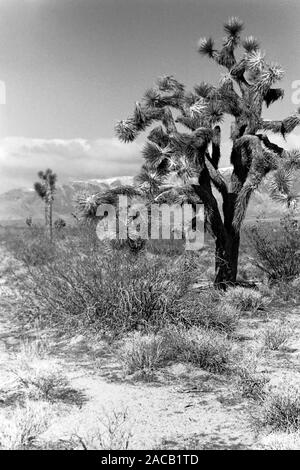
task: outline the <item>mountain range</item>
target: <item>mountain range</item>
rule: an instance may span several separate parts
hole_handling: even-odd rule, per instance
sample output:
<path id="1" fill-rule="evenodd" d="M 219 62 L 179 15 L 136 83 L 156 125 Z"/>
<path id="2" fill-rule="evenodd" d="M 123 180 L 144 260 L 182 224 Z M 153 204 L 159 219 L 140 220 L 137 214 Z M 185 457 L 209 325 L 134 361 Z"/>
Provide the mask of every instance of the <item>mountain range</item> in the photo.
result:
<path id="1" fill-rule="evenodd" d="M 121 185 L 133 185 L 134 180 L 134 176 L 123 176 L 106 179 L 100 179 L 71 181 L 57 186 L 54 204 L 54 220 L 60 217 L 70 223 L 73 219 L 72 214 L 74 211 L 74 198 L 78 193 L 83 191 L 92 194 L 98 192 L 104 191 L 110 188 L 115 188 Z M 27 217 L 32 217 L 33 221 L 37 222 L 43 220 L 44 208 L 43 201 L 38 197 L 33 189 L 23 188 L 13 189 L 0 195 L 0 224 L 3 225 L 14 223 L 23 223 Z M 247 213 L 247 218 L 252 219 L 261 214 L 264 218 L 277 219 L 283 214 L 284 210 L 283 206 L 271 200 L 267 193 L 266 185 L 262 185 L 261 189 L 255 192 L 251 200 Z M 231 167 L 220 169 L 226 180 L 229 180 L 231 172 Z"/>

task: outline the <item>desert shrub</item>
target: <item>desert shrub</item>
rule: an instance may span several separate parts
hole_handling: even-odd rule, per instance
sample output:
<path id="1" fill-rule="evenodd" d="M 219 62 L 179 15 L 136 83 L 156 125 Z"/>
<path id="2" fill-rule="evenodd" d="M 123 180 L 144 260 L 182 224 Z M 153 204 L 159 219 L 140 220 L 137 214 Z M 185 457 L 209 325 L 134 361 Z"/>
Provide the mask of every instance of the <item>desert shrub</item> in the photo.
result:
<path id="1" fill-rule="evenodd" d="M 259 356 L 259 352 L 246 350 L 237 358 L 230 372 L 233 373 L 237 380 L 237 385 L 238 389 L 243 397 L 252 399 L 253 400 L 262 400 L 266 392 L 266 386 L 270 379 L 267 375 L 263 373 L 258 371 Z"/>
<path id="2" fill-rule="evenodd" d="M 133 256 L 127 252 L 113 250 L 106 246 L 98 246 L 93 250 L 91 246 L 84 247 L 75 245 L 70 242 L 60 246 L 56 246 L 56 257 L 49 262 L 28 268 L 26 275 L 22 274 L 18 280 L 19 288 L 22 293 L 24 301 L 21 308 L 29 319 L 39 318 L 47 323 L 88 324 L 98 328 L 111 328 L 117 331 L 132 329 L 140 322 L 150 322 L 156 318 L 163 318 L 166 304 L 171 297 L 167 295 L 170 290 L 170 276 L 159 261 L 147 262 L 144 256 Z"/>
<path id="3" fill-rule="evenodd" d="M 33 226 L 23 230 L 7 230 L 5 237 L 5 244 L 7 248 L 17 260 L 21 261 L 27 266 L 34 266 L 43 265 L 54 260 L 56 252 L 54 244 L 51 244 L 44 228 L 37 226 Z"/>
<path id="4" fill-rule="evenodd" d="M 285 344 L 292 334 L 292 329 L 290 325 L 283 322 L 276 322 L 265 329 L 262 334 L 263 344 L 265 348 L 272 350 L 277 350 Z"/>
<path id="5" fill-rule="evenodd" d="M 300 297 L 300 292 L 299 288 L 296 282 L 297 278 L 293 281 L 289 281 L 285 279 L 279 280 L 274 281 L 270 286 L 271 293 L 274 300 L 278 303 L 284 303 L 288 302 L 294 304 L 298 304 Z"/>
<path id="6" fill-rule="evenodd" d="M 174 359 L 192 363 L 210 372 L 221 373 L 226 371 L 233 357 L 233 346 L 226 336 L 215 331 L 196 327 L 191 329 L 188 329 L 172 326 L 164 330 L 163 335 L 165 343 L 168 347 L 166 355 L 169 359 Z"/>
<path id="7" fill-rule="evenodd" d="M 245 311 L 256 312 L 261 309 L 264 309 L 266 305 L 266 300 L 263 296 L 259 291 L 248 288 L 240 287 L 236 287 L 234 288 L 229 288 L 225 294 L 224 293 L 224 298 L 226 302 L 233 306 L 237 309 L 241 311 Z"/>
<path id="8" fill-rule="evenodd" d="M 234 356 L 232 343 L 228 339 L 226 335 L 213 330 L 195 327 L 188 329 L 182 326 L 169 325 L 162 330 L 159 334 L 153 334 L 143 335 L 139 333 L 129 337 L 126 341 L 120 352 L 120 359 L 124 364 L 127 372 L 131 373 L 136 372 L 141 372 L 147 375 L 151 375 L 153 371 L 171 361 L 188 362 L 193 364 L 208 371 L 216 373 L 222 373 L 227 369 Z"/>
<path id="9" fill-rule="evenodd" d="M 270 388 L 265 395 L 262 401 L 258 416 L 256 418 L 256 425 L 261 427 L 262 426 L 267 427 L 273 431 L 299 431 L 300 427 L 300 390 L 298 386 L 287 384 L 271 388 Z"/>
<path id="10" fill-rule="evenodd" d="M 248 229 L 248 237 L 256 256 L 255 265 L 267 275 L 270 280 L 291 280 L 300 275 L 300 230 L 298 222 L 289 215 L 281 219 L 280 227 L 273 226 L 269 224 L 258 223 Z"/>
<path id="11" fill-rule="evenodd" d="M 39 400 L 51 402 L 51 403 L 59 401 L 71 404 L 82 404 L 83 398 L 82 394 L 71 387 L 68 379 L 61 369 L 55 363 L 51 363 L 49 360 L 45 361 L 36 359 L 29 362 L 23 359 L 17 361 L 17 366 L 12 371 L 16 377 L 17 380 L 16 391 L 19 395 L 21 401 L 28 400 Z"/>
<path id="12" fill-rule="evenodd" d="M 146 328 L 150 326 L 157 327 L 162 326 L 166 320 L 166 313 L 170 307 L 168 293 L 170 289 L 170 280 L 166 278 L 163 273 L 155 272 L 155 269 L 152 274 L 150 271 L 144 278 L 134 280 L 134 282 L 130 283 L 119 290 L 119 308 L 122 312 L 124 318 L 128 324 L 128 329 L 142 328 Z"/>
<path id="13" fill-rule="evenodd" d="M 127 331 L 150 327 L 157 330 L 169 322 L 179 323 L 182 309 L 178 305 L 179 299 L 184 296 L 193 277 L 196 263 L 186 254 L 169 262 L 144 252 L 134 254 L 129 250 L 114 249 L 110 244 L 91 238 L 83 233 L 77 237 L 68 236 L 64 241 L 59 240 L 55 244 L 55 257 L 34 266 L 27 265 L 26 273 L 22 271 L 21 275 L 16 274 L 17 284 L 23 300 L 18 310 L 19 318 L 31 321 L 37 318 L 48 325 L 62 325 L 86 328 L 88 326 L 101 331 L 111 330 L 118 336 Z"/>
<path id="14" fill-rule="evenodd" d="M 87 432 L 77 432 L 74 437 L 74 441 L 77 442 L 77 448 L 87 450 L 128 450 L 131 442 L 132 435 L 130 418 L 128 410 L 126 408 L 122 409 L 115 409 L 98 415 L 94 426 Z"/>
<path id="15" fill-rule="evenodd" d="M 228 333 L 232 333 L 235 329 L 237 325 L 239 317 L 239 311 L 235 306 L 225 302 L 221 293 L 213 289 L 208 289 L 201 292 L 189 292 L 176 303 L 176 313 L 181 322 L 189 326 L 197 326 L 207 328 L 211 328 Z"/>
<path id="16" fill-rule="evenodd" d="M 138 372 L 145 376 L 149 376 L 160 366 L 161 366 L 166 356 L 166 348 L 162 337 L 158 335 L 152 334 L 144 335 L 139 332 L 136 332 L 125 340 L 125 342 L 120 351 L 119 357 L 124 366 L 126 373 L 132 374 L 133 373 Z"/>
<path id="17" fill-rule="evenodd" d="M 41 403 L 26 402 L 25 407 L 17 407 L 3 419 L 0 421 L 0 449 L 5 450 L 23 450 L 31 448 L 35 445 L 38 438 L 43 433 L 49 428 L 51 419 L 51 411 L 48 405 Z"/>

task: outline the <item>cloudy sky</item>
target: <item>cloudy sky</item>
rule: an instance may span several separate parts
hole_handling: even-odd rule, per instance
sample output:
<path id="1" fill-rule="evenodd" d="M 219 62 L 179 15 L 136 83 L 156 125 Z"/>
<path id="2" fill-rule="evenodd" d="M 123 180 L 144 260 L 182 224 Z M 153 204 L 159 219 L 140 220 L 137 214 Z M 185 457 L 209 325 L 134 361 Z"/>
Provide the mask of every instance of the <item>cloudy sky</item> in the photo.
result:
<path id="1" fill-rule="evenodd" d="M 99 178 L 136 174 L 141 163 L 140 151 L 142 140 L 130 145 L 122 145 L 114 138 L 114 122 L 130 114 L 134 103 L 160 74 L 173 74 L 189 87 L 203 80 L 216 83 L 218 79 L 217 68 L 198 55 L 195 48 L 199 37 L 211 35 L 222 38 L 222 23 L 230 16 L 240 16 L 246 24 L 245 34 L 259 37 L 270 59 L 279 62 L 287 72 L 282 86 L 286 89 L 285 99 L 267 112 L 266 117 L 284 117 L 296 108 L 291 100 L 293 80 L 300 79 L 300 2 L 296 0 L 63 0 L 0 0 L 0 79 L 6 86 L 6 104 L 0 104 L 0 192 L 19 186 L 31 186 L 38 170 L 51 166 L 58 174 L 61 182 L 74 178 Z M 226 130 L 222 164 L 228 166 L 228 130 Z M 300 138 L 294 134 L 288 145 L 300 145 Z"/>

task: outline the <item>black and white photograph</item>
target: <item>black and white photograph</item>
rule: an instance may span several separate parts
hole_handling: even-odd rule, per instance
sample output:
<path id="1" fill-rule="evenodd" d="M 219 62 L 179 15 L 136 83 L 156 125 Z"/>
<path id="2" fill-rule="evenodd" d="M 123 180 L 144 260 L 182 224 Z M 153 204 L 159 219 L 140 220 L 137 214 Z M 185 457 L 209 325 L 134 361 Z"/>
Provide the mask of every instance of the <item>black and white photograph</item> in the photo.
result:
<path id="1" fill-rule="evenodd" d="M 298 0 L 0 0 L 0 451 L 28 451 L 24 455 L 37 455 L 41 451 L 95 451 L 96 465 L 119 465 L 132 469 L 139 464 L 162 465 L 203 465 L 202 451 L 300 451 L 300 4 Z"/>

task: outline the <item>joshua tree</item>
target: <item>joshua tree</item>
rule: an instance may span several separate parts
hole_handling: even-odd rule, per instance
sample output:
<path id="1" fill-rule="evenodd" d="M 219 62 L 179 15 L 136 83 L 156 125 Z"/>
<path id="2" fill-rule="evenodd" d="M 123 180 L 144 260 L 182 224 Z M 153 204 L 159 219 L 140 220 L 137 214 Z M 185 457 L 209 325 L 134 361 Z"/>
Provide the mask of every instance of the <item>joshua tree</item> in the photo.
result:
<path id="1" fill-rule="evenodd" d="M 53 230 L 53 225 L 52 218 L 53 206 L 54 194 L 56 187 L 55 188 L 57 178 L 56 174 L 53 173 L 51 169 L 47 169 L 44 173 L 43 171 L 38 172 L 38 176 L 42 182 L 37 182 L 33 185 L 36 192 L 43 200 L 45 204 L 45 224 L 49 231 L 50 239 L 52 242 Z"/>
<path id="2" fill-rule="evenodd" d="M 32 227 L 33 221 L 32 222 L 32 217 L 27 217 L 25 221 L 25 222 L 28 227 Z"/>
<path id="3" fill-rule="evenodd" d="M 271 142 L 265 131 L 281 133 L 283 137 L 300 123 L 300 116 L 298 112 L 280 121 L 270 121 L 263 118 L 263 108 L 282 98 L 284 93 L 282 89 L 273 87 L 275 83 L 283 77 L 283 71 L 278 65 L 267 62 L 257 40 L 252 36 L 241 39 L 243 24 L 238 18 L 230 18 L 224 26 L 226 35 L 220 49 L 216 49 L 212 39 L 200 39 L 198 52 L 214 61 L 225 70 L 217 86 L 202 82 L 195 86 L 193 92 L 186 92 L 185 87 L 172 76 L 158 78 L 156 86 L 146 92 L 141 102 L 137 102 L 132 116 L 117 123 L 115 132 L 123 143 L 134 141 L 139 134 L 151 127 L 143 151 L 145 162 L 139 179 L 148 184 L 151 194 L 168 191 L 178 193 L 182 202 L 184 194 L 188 199 L 192 196 L 204 204 L 207 229 L 215 239 L 215 285 L 221 288 L 236 282 L 240 239 L 240 230 L 251 195 L 270 172 L 272 176 L 271 194 L 276 198 L 284 198 L 290 205 L 295 198 L 290 191 L 291 172 L 300 167 L 300 155 L 298 151 L 289 152 Z M 232 144 L 231 156 L 232 172 L 230 184 L 226 183 L 219 169 L 221 154 L 221 124 L 225 115 L 232 116 L 231 134 Z M 167 183 L 171 174 L 176 174 L 182 181 L 181 187 L 161 186 L 163 178 Z M 213 188 L 219 192 L 222 198 L 222 207 L 218 206 Z M 156 174 L 156 183 L 152 178 Z"/>

